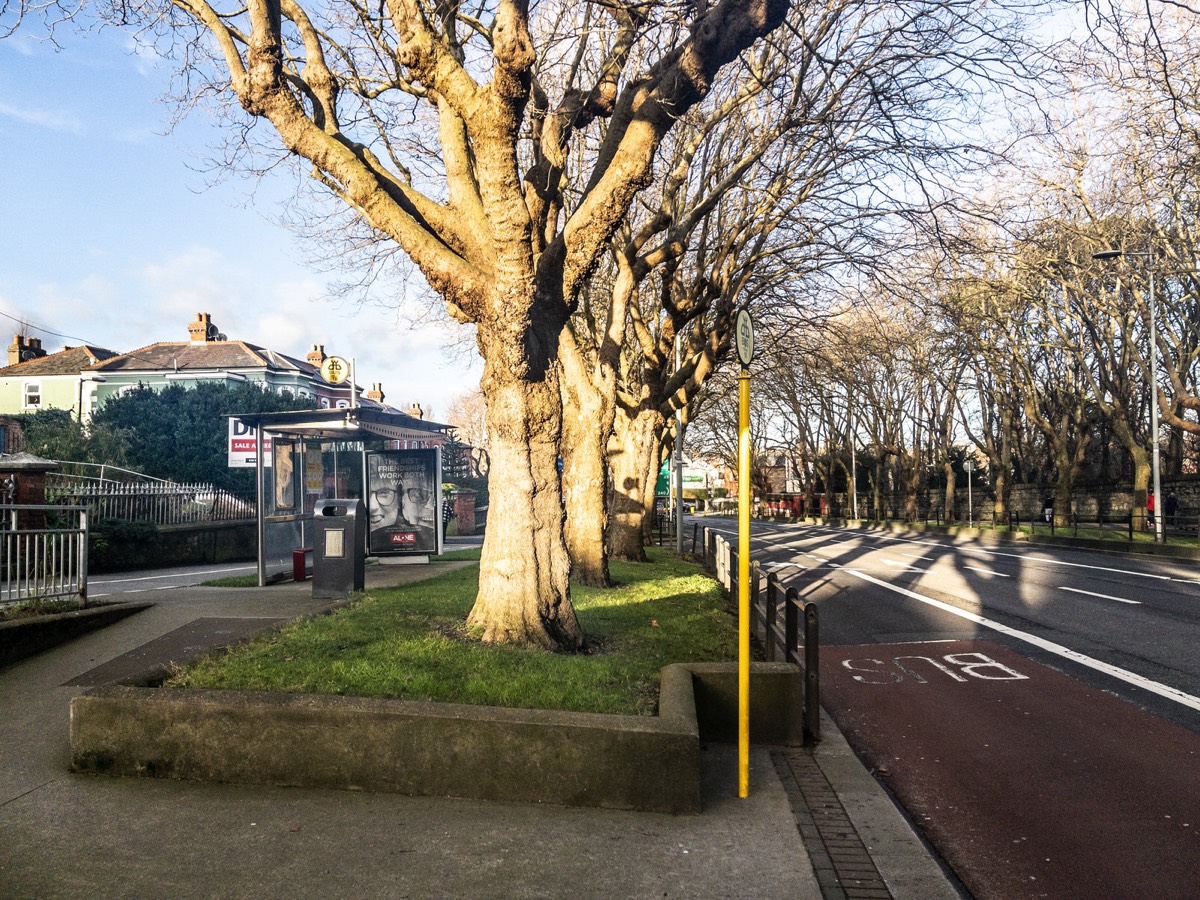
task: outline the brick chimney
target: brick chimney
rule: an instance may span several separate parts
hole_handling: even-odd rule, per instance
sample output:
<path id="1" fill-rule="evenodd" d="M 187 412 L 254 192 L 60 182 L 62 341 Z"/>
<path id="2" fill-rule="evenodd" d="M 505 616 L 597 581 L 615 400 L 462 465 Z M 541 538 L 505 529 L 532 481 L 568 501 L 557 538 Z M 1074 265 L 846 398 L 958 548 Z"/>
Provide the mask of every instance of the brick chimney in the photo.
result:
<path id="1" fill-rule="evenodd" d="M 306 356 L 306 360 L 315 367 L 320 367 L 327 357 L 324 350 L 324 345 L 318 344 L 313 344 L 312 348 Z"/>
<path id="2" fill-rule="evenodd" d="M 21 334 L 14 335 L 13 343 L 8 348 L 8 365 L 14 365 L 23 361 L 46 356 L 46 352 L 43 348 L 39 338 L 26 338 Z"/>
<path id="3" fill-rule="evenodd" d="M 212 323 L 210 313 L 197 313 L 197 318 L 188 325 L 189 342 L 194 345 L 203 344 L 216 339 L 217 329 Z"/>
<path id="4" fill-rule="evenodd" d="M 371 390 L 364 394 L 365 399 L 382 404 L 385 396 L 381 387 L 381 383 L 372 383 Z"/>
<path id="5" fill-rule="evenodd" d="M 410 417 L 418 419 L 423 419 L 424 413 L 419 403 L 412 403 L 407 413 Z"/>

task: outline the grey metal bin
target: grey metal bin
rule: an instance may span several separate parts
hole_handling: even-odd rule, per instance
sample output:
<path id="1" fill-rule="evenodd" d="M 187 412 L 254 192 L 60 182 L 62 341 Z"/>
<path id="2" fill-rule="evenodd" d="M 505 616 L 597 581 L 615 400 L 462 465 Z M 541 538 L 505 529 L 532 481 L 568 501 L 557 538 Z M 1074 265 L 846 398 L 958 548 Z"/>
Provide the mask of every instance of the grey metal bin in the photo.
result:
<path id="1" fill-rule="evenodd" d="M 312 597 L 317 598 L 330 598 L 343 597 L 353 592 L 363 590 L 365 583 L 365 508 L 361 500 L 328 499 L 316 501 L 314 514 Z"/>

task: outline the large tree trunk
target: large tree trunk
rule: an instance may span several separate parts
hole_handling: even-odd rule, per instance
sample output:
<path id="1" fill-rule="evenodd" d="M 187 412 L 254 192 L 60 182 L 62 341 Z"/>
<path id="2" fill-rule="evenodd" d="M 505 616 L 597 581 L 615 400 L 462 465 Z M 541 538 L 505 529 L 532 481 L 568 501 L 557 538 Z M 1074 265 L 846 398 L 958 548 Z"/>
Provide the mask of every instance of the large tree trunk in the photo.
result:
<path id="1" fill-rule="evenodd" d="M 1133 474 L 1133 511 L 1136 523 L 1138 515 L 1145 515 L 1147 508 L 1147 499 L 1150 492 L 1150 485 L 1152 478 L 1152 467 L 1148 452 L 1143 448 L 1138 448 L 1141 452 L 1133 452 L 1131 447 L 1131 455 L 1134 469 Z M 1149 522 L 1147 518 L 1145 523 L 1149 528 Z"/>
<path id="2" fill-rule="evenodd" d="M 912 451 L 903 457 L 904 498 L 905 496 L 904 517 L 906 521 L 912 522 L 920 519 L 920 476 L 921 462 L 919 449 L 915 447 Z"/>
<path id="3" fill-rule="evenodd" d="M 612 405 L 594 385 L 578 347 L 568 334 L 564 333 L 559 353 L 563 364 L 563 439 L 561 445 L 566 523 L 566 542 L 572 565 L 573 578 L 579 583 L 601 587 L 611 586 L 606 538 L 608 520 L 606 447 L 612 430 Z"/>
<path id="4" fill-rule="evenodd" d="M 540 372 L 540 379 L 518 377 L 505 361 L 505 352 L 488 353 L 482 388 L 486 399 L 492 473 L 488 522 L 482 554 L 478 594 L 467 625 L 480 631 L 483 641 L 529 643 L 549 649 L 579 650 L 586 643 L 571 602 L 569 587 L 570 563 L 564 539 L 562 494 L 557 462 L 561 425 L 561 402 L 557 369 L 550 365 Z"/>
<path id="5" fill-rule="evenodd" d="M 643 406 L 633 420 L 622 410 L 617 413 L 614 425 L 614 443 L 621 451 L 610 455 L 609 462 L 613 478 L 611 512 L 609 526 L 609 548 L 613 558 L 632 561 L 645 561 L 644 536 L 648 516 L 652 514 L 659 459 L 658 452 L 663 417 L 655 410 Z"/>
<path id="6" fill-rule="evenodd" d="M 950 523 L 955 520 L 956 482 L 956 472 L 953 462 L 947 458 L 943 465 L 943 472 L 946 485 L 943 500 L 943 518 L 946 523 Z"/>

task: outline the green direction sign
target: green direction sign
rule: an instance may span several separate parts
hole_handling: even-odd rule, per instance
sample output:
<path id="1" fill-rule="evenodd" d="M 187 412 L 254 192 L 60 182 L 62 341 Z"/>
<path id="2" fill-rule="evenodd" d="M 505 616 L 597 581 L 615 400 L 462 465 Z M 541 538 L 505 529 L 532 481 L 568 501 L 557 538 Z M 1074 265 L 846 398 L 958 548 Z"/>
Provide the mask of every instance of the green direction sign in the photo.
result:
<path id="1" fill-rule="evenodd" d="M 670 460 L 664 462 L 659 472 L 656 483 L 655 493 L 656 497 L 666 497 L 670 495 Z"/>

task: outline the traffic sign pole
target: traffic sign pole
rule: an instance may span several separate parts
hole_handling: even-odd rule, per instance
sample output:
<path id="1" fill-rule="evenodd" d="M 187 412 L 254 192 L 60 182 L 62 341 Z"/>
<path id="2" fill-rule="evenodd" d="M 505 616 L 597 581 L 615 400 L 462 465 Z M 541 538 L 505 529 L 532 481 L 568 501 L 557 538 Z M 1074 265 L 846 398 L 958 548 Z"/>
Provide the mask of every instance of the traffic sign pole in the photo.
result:
<path id="1" fill-rule="evenodd" d="M 738 536 L 739 636 L 739 728 L 738 737 L 739 759 L 739 797 L 746 798 L 749 792 L 749 756 L 750 736 L 749 713 L 750 687 L 750 511 L 751 498 L 750 479 L 749 403 L 750 391 L 749 370 L 743 369 L 739 377 L 738 498 L 739 520 Z"/>
<path id="2" fill-rule="evenodd" d="M 750 514 L 751 496 L 750 473 L 750 377 L 749 368 L 754 352 L 753 324 L 749 313 L 743 309 L 738 314 L 735 325 L 735 344 L 741 367 L 739 379 L 738 488 L 738 576 L 739 596 L 738 601 L 739 645 L 738 675 L 739 689 L 738 770 L 739 798 L 747 798 L 749 793 L 750 704 Z"/>

